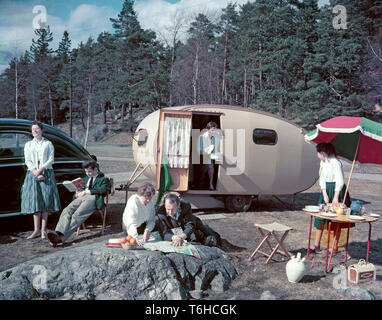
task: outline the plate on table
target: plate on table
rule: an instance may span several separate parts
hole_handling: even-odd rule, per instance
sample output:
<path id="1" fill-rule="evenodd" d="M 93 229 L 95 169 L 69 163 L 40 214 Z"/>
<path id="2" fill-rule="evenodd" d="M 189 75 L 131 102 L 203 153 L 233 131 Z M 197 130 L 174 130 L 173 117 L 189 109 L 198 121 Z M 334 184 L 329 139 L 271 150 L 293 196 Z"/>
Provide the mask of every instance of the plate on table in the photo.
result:
<path id="1" fill-rule="evenodd" d="M 326 217 L 335 217 L 338 215 L 334 213 L 326 212 L 328 213 L 322 213 L 319 215 Z"/>
<path id="2" fill-rule="evenodd" d="M 351 220 L 365 220 L 365 218 L 360 216 L 352 215 L 351 214 L 348 218 Z"/>
<path id="3" fill-rule="evenodd" d="M 319 213 L 320 211 L 320 209 L 319 208 L 315 209 L 311 209 L 306 207 L 302 209 L 304 210 L 302 211 L 305 211 L 313 213 Z"/>
<path id="4" fill-rule="evenodd" d="M 376 217 L 376 218 L 380 217 L 380 215 L 375 213 L 368 213 L 364 215 L 371 217 Z"/>
<path id="5" fill-rule="evenodd" d="M 320 210 L 320 207 L 315 205 L 306 205 L 304 209 L 308 210 L 306 211 L 315 210 Z"/>

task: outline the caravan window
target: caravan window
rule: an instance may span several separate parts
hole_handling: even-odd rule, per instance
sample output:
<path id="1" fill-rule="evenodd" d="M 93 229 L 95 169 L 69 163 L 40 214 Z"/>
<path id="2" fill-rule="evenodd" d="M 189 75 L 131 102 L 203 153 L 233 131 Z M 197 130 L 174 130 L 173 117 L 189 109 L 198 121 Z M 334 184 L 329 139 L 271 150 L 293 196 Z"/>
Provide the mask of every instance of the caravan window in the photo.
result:
<path id="1" fill-rule="evenodd" d="M 142 146 L 146 144 L 148 138 L 148 134 L 146 129 L 140 129 L 138 132 L 138 137 L 137 142 L 138 146 Z"/>
<path id="2" fill-rule="evenodd" d="M 275 145 L 277 142 L 278 138 L 277 134 L 274 130 L 257 128 L 253 130 L 253 140 L 255 144 L 262 145 Z"/>

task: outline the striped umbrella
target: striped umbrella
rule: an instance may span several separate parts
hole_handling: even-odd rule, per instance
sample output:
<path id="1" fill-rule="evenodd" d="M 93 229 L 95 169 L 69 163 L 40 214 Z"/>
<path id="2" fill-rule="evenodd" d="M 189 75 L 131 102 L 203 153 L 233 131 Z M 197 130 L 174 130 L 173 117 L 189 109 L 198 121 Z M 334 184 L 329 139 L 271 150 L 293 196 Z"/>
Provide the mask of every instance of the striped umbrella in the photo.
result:
<path id="1" fill-rule="evenodd" d="M 339 116 L 328 120 L 316 125 L 317 128 L 305 135 L 305 141 L 317 144 L 324 142 L 331 142 L 334 146 L 339 156 L 348 160 L 353 161 L 347 185 L 346 192 L 348 189 L 355 162 L 362 164 L 377 164 L 382 165 L 382 124 L 362 117 Z"/>

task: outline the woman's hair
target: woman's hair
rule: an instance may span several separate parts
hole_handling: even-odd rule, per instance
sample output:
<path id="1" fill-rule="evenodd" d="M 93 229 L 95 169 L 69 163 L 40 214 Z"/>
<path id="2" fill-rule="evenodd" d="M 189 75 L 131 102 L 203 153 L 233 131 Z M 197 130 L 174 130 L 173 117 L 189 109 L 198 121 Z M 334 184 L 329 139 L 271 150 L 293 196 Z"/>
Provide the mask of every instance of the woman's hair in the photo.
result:
<path id="1" fill-rule="evenodd" d="M 319 153 L 323 152 L 327 154 L 328 157 L 333 157 L 333 156 L 337 158 L 337 154 L 334 145 L 331 143 L 321 143 L 316 146 L 316 151 Z"/>
<path id="2" fill-rule="evenodd" d="M 172 204 L 177 203 L 175 204 L 179 205 L 180 201 L 179 195 L 178 197 L 176 194 L 172 193 L 168 193 L 164 196 L 163 201 L 163 203 L 164 205 L 167 199 L 171 205 Z"/>
<path id="3" fill-rule="evenodd" d="M 206 127 L 208 130 L 212 128 L 218 128 L 218 125 L 214 122 L 210 121 L 210 123 L 209 121 Z"/>
<path id="4" fill-rule="evenodd" d="M 43 129 L 43 124 L 40 122 L 36 120 L 34 121 L 33 121 L 31 125 L 31 129 L 32 131 L 32 127 L 35 125 L 37 125 L 42 131 Z"/>
<path id="5" fill-rule="evenodd" d="M 155 195 L 155 190 L 154 186 L 150 183 L 148 182 L 144 182 L 146 183 L 141 184 L 138 188 L 137 192 L 139 196 L 151 197 Z"/>

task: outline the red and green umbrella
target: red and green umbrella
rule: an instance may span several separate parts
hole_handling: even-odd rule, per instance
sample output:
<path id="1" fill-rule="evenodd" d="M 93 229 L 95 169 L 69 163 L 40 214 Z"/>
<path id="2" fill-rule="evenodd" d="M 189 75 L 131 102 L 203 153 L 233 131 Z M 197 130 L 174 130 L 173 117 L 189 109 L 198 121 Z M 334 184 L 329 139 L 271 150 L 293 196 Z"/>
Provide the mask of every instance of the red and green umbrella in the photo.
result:
<path id="1" fill-rule="evenodd" d="M 348 181 L 347 188 L 349 187 L 350 180 L 353 170 L 355 162 L 363 164 L 378 164 L 382 165 L 382 124 L 362 117 L 339 116 L 328 120 L 316 125 L 316 129 L 310 132 L 305 135 L 305 141 L 317 144 L 324 142 L 331 142 L 336 149 L 337 154 L 341 157 L 353 162 Z"/>

